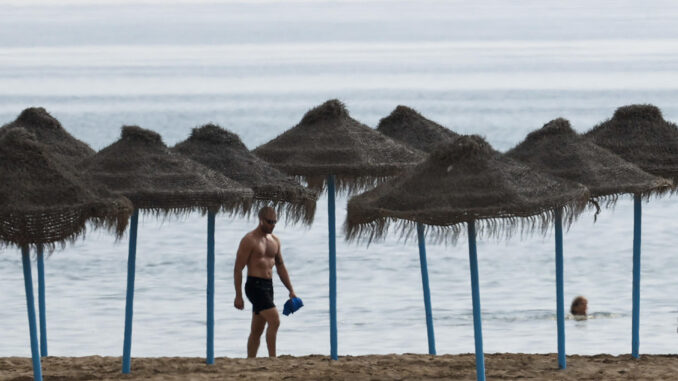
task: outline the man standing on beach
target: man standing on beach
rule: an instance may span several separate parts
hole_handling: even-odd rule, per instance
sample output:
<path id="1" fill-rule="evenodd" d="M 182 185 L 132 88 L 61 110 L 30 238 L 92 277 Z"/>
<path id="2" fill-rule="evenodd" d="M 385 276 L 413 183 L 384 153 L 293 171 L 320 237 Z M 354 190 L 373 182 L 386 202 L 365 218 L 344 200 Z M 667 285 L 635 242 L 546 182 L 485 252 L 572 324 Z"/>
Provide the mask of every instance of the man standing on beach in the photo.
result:
<path id="1" fill-rule="evenodd" d="M 234 274 L 234 279 L 236 294 L 234 305 L 237 309 L 244 310 L 244 301 L 242 295 L 242 270 L 247 266 L 247 280 L 245 286 L 245 292 L 247 297 L 253 305 L 251 328 L 247 346 L 248 358 L 256 357 L 260 342 L 260 338 L 267 324 L 266 339 L 269 357 L 276 357 L 276 337 L 280 322 L 279 313 L 274 303 L 272 277 L 274 264 L 281 280 L 288 290 L 290 299 L 296 297 L 287 271 L 282 258 L 280 240 L 272 232 L 277 222 L 276 212 L 271 206 L 261 208 L 258 214 L 259 224 L 256 229 L 246 234 L 240 242 L 235 263 Z"/>

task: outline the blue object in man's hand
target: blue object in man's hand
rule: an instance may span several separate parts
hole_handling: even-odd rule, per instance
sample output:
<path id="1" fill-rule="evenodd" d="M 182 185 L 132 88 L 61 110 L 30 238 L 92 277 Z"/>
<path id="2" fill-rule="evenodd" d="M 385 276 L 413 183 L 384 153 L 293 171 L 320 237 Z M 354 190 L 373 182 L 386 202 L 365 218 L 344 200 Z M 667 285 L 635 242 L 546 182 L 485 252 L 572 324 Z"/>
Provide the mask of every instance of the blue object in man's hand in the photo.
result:
<path id="1" fill-rule="evenodd" d="M 303 306 L 303 302 L 302 302 L 301 298 L 295 297 L 290 299 L 284 304 L 283 314 L 286 316 L 290 315 L 290 314 L 295 312 Z"/>

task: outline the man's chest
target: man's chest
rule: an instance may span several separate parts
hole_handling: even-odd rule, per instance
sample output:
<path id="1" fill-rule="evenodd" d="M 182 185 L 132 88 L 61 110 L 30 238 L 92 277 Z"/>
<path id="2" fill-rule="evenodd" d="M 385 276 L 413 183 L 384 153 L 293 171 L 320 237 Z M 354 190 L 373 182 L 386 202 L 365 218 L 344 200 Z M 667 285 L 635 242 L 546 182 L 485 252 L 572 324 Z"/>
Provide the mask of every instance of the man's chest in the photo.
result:
<path id="1" fill-rule="evenodd" d="M 254 247 L 253 254 L 256 257 L 261 258 L 274 259 L 278 251 L 278 246 L 276 242 L 272 239 L 263 239 L 258 241 Z"/>

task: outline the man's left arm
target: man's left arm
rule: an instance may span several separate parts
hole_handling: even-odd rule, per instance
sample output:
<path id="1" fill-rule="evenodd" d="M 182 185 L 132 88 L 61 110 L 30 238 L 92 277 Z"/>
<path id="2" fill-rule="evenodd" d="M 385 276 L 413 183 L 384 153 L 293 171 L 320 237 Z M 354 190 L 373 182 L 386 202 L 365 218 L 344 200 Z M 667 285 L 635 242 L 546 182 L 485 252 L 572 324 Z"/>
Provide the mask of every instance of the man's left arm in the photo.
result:
<path id="1" fill-rule="evenodd" d="M 283 260 L 281 252 L 281 247 L 279 239 L 275 237 L 278 247 L 278 251 L 275 257 L 275 264 L 277 271 L 278 275 L 282 282 L 289 291 L 289 297 L 292 298 L 296 297 L 291 281 Z"/>

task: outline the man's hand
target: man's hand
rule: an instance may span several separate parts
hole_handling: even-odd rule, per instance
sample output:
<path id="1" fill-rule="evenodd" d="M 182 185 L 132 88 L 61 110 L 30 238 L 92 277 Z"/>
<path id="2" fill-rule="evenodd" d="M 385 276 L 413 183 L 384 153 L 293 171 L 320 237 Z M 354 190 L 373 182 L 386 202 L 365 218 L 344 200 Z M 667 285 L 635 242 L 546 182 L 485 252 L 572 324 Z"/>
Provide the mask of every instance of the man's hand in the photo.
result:
<path id="1" fill-rule="evenodd" d="M 292 291 L 289 293 L 289 297 L 291 298 L 293 298 L 297 297 L 294 291 Z"/>
<path id="2" fill-rule="evenodd" d="M 243 310 L 244 308 L 244 301 L 242 297 L 243 296 L 237 295 L 234 301 L 234 305 L 236 309 Z"/>

